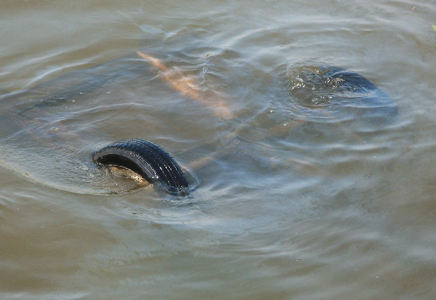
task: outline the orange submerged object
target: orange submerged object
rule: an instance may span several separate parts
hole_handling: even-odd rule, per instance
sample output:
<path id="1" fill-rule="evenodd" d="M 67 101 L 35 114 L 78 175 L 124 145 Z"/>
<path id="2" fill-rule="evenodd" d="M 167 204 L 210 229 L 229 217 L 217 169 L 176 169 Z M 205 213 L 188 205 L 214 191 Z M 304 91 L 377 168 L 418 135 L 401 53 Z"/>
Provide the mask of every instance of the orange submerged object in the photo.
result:
<path id="1" fill-rule="evenodd" d="M 186 76 L 175 70 L 167 68 L 162 61 L 156 58 L 144 53 L 140 51 L 136 51 L 137 55 L 147 61 L 158 69 L 162 76 L 161 77 L 171 88 L 179 92 L 183 95 L 197 101 L 200 101 L 202 105 L 204 105 L 213 108 L 215 115 L 228 119 L 233 118 L 233 115 L 229 108 L 225 103 L 225 99 L 215 99 L 211 100 L 206 98 L 201 95 L 201 89 L 199 85 L 194 78 L 190 76 Z"/>

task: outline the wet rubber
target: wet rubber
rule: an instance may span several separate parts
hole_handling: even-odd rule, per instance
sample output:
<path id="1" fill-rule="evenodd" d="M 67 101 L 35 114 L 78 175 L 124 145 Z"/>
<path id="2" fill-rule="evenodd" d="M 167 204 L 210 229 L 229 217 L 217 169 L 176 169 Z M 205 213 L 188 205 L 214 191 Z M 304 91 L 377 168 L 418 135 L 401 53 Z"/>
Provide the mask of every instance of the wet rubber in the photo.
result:
<path id="1" fill-rule="evenodd" d="M 370 110 L 366 116 L 374 119 L 378 117 L 391 121 L 395 120 L 398 114 L 398 108 L 390 97 L 370 81 L 358 73 L 337 67 L 331 66 L 327 67 L 321 68 L 321 74 L 324 76 L 342 80 L 341 85 L 350 91 L 359 96 L 356 106 L 362 109 L 366 108 Z M 364 113 L 359 117 L 365 117 L 365 113 Z"/>
<path id="2" fill-rule="evenodd" d="M 180 193 L 185 192 L 188 187 L 188 183 L 180 167 L 174 159 L 165 151 L 157 145 L 148 141 L 140 139 L 130 139 L 116 142 L 106 146 L 94 152 L 91 157 L 93 162 L 99 165 L 114 165 L 123 167 L 131 170 L 137 173 L 151 183 L 158 183 L 162 185 L 165 190 L 171 193 Z"/>

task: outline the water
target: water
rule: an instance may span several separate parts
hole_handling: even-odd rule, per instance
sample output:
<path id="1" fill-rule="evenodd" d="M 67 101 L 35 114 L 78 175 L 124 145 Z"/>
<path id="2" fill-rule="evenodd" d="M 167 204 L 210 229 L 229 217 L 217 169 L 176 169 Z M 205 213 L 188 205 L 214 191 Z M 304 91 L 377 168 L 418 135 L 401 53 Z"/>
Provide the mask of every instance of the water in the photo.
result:
<path id="1" fill-rule="evenodd" d="M 2 2 L 0 14 L 0 86 L 4 91 L 0 101 L 0 187 L 0 293 L 2 299 L 434 299 L 436 295 L 435 214 L 435 130 L 434 81 L 436 32 L 432 28 L 436 6 L 432 1 L 238 1 L 168 1 L 161 2 L 111 1 Z M 90 161 L 91 152 L 111 142 L 133 137 L 151 140 L 166 149 L 199 184 L 189 197 L 174 197 L 135 180 L 131 173 L 99 170 Z M 339 66 L 362 74 L 392 98 L 399 112 L 391 122 L 361 121 L 343 112 L 322 94 L 310 93 L 311 78 L 300 71 L 316 71 L 319 66 Z M 218 110 L 173 89 L 153 66 L 134 54 L 138 49 L 159 59 L 180 78 L 194 78 L 202 98 L 227 106 L 232 115 L 218 114 Z M 342 114 L 324 113 L 332 106 Z"/>

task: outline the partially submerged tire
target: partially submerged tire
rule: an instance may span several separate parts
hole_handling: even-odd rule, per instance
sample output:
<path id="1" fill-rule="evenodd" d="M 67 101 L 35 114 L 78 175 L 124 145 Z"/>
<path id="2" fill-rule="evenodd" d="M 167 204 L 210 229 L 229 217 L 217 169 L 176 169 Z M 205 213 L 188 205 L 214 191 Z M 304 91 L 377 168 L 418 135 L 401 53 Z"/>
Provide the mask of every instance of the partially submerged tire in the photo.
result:
<path id="1" fill-rule="evenodd" d="M 96 151 L 92 155 L 92 161 L 98 165 L 111 165 L 120 166 L 131 170 L 137 173 L 151 183 L 158 183 L 167 191 L 171 193 L 180 194 L 187 193 L 188 183 L 180 167 L 174 159 L 165 151 L 157 145 L 148 141 L 137 139 L 129 139 L 120 141 L 106 146 Z"/>
<path id="2" fill-rule="evenodd" d="M 360 114 L 359 117 L 369 117 L 375 119 L 384 119 L 390 121 L 395 120 L 398 114 L 398 108 L 394 103 L 390 97 L 370 81 L 358 73 L 337 67 L 324 67 L 322 70 L 322 76 L 340 80 L 340 84 L 345 90 L 349 92 L 352 97 L 352 103 L 348 103 L 348 105 L 360 110 Z"/>
<path id="3" fill-rule="evenodd" d="M 381 126 L 392 124 L 397 119 L 398 113 L 398 107 L 390 97 L 373 83 L 361 75 L 355 72 L 337 67 L 331 66 L 320 67 L 316 66 L 297 66 L 287 71 L 286 83 L 291 99 L 289 102 L 291 106 L 290 110 L 292 114 L 298 117 L 304 116 L 305 120 L 309 122 L 332 123 L 341 123 L 349 125 L 355 124 L 359 126 L 364 125 L 360 129 L 376 126 L 378 128 Z"/>

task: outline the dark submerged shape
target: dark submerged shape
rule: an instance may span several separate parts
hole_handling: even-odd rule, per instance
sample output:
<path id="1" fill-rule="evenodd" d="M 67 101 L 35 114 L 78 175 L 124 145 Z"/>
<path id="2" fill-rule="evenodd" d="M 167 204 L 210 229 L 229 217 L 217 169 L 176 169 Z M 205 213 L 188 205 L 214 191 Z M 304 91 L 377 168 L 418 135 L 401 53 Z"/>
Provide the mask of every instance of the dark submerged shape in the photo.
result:
<path id="1" fill-rule="evenodd" d="M 398 108 L 389 96 L 367 79 L 358 73 L 337 67 L 330 66 L 321 68 L 320 75 L 329 78 L 338 79 L 337 83 L 340 90 L 348 92 L 344 95 L 351 100 L 355 100 L 344 104 L 350 108 L 352 107 L 360 119 L 370 119 L 374 122 L 391 122 L 395 120 L 398 114 Z"/>
<path id="2" fill-rule="evenodd" d="M 154 143 L 139 139 L 130 139 L 116 142 L 106 146 L 92 154 L 92 161 L 97 164 L 102 165 L 114 165 L 127 168 L 139 174 L 151 183 L 159 183 L 167 191 L 174 194 L 183 194 L 187 193 L 188 183 L 180 167 L 168 153 Z"/>

